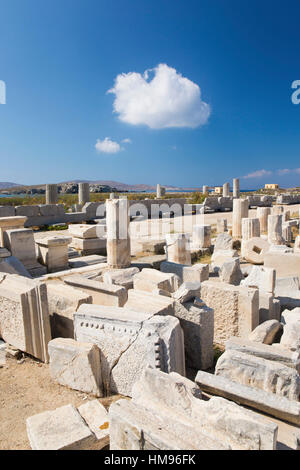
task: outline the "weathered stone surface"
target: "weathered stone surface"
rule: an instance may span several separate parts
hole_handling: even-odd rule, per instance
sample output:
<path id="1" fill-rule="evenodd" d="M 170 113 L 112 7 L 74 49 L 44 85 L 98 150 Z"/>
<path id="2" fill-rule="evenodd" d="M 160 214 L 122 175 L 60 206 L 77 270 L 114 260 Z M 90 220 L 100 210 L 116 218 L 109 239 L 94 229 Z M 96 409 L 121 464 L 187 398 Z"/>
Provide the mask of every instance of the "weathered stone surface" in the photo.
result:
<path id="1" fill-rule="evenodd" d="M 243 256 L 245 260 L 253 264 L 264 264 L 265 257 L 268 252 L 270 248 L 270 244 L 267 241 L 260 237 L 255 237 L 246 241 L 243 245 Z"/>
<path id="2" fill-rule="evenodd" d="M 133 278 L 133 283 L 134 289 L 148 291 L 146 292 L 151 292 L 155 289 L 161 289 L 171 293 L 175 292 L 178 288 L 179 284 L 177 276 L 171 273 L 165 273 L 158 271 L 154 269 L 144 268 L 141 272 L 137 273 Z"/>
<path id="3" fill-rule="evenodd" d="M 259 299 L 258 290 L 241 286 L 233 286 L 222 282 L 218 283 L 211 281 L 204 281 L 201 286 L 201 297 L 207 306 L 214 310 L 214 342 L 224 344 L 226 340 L 233 336 L 248 337 L 251 331 L 259 325 Z"/>
<path id="4" fill-rule="evenodd" d="M 274 361 L 270 361 L 259 357 L 247 354 L 234 350 L 227 350 L 218 360 L 216 365 L 215 374 L 220 375 L 241 384 L 249 386 L 282 396 L 295 401 L 299 401 L 300 391 L 300 377 L 296 370 Z"/>
<path id="5" fill-rule="evenodd" d="M 99 233 L 98 235 L 97 230 L 99 228 L 98 224 L 91 225 L 85 224 L 70 224 L 68 227 L 69 234 L 73 237 L 78 238 L 87 239 L 91 239 L 99 237 Z"/>
<path id="6" fill-rule="evenodd" d="M 135 275 L 139 273 L 139 269 L 136 267 L 129 267 L 131 268 L 127 268 L 116 270 L 112 270 L 104 272 L 103 277 L 103 282 L 107 284 L 114 284 L 119 285 L 126 288 L 127 289 L 132 289 L 133 287 L 133 279 Z"/>
<path id="7" fill-rule="evenodd" d="M 269 244 L 274 245 L 282 245 L 284 244 L 284 240 L 282 234 L 282 215 L 269 215 L 268 218 L 268 240 Z"/>
<path id="8" fill-rule="evenodd" d="M 295 276 L 300 278 L 300 253 L 295 253 L 291 252 L 283 253 L 273 251 L 269 251 L 265 256 L 264 265 L 265 267 L 269 267 L 275 269 L 277 277 L 286 277 Z"/>
<path id="9" fill-rule="evenodd" d="M 186 265 L 191 265 L 191 260 L 190 245 L 188 237 L 184 234 L 166 234 L 166 247 L 167 261 L 175 263 L 178 263 Z"/>
<path id="10" fill-rule="evenodd" d="M 263 358 L 272 361 L 280 362 L 286 366 L 295 369 L 300 373 L 300 361 L 299 363 L 300 354 L 285 349 L 278 344 L 269 345 L 235 337 L 231 337 L 226 343 L 226 350 L 235 350 L 244 353 Z"/>
<path id="11" fill-rule="evenodd" d="M 225 262 L 230 261 L 234 259 L 239 258 L 239 253 L 235 250 L 216 250 L 218 251 L 214 251 L 211 259 L 212 265 L 213 268 L 218 272 L 221 267 Z"/>
<path id="12" fill-rule="evenodd" d="M 213 349 L 214 333 L 214 313 L 213 309 L 209 308 L 202 301 L 202 305 L 199 301 L 195 304 L 194 302 L 187 302 L 183 304 L 176 302 L 175 307 L 175 316 L 180 320 L 180 324 L 183 330 L 184 336 L 185 354 L 187 367 L 203 370 L 206 370 L 213 366 L 214 353 Z"/>
<path id="13" fill-rule="evenodd" d="M 38 258 L 41 263 L 46 266 L 49 273 L 68 269 L 68 246 L 71 242 L 72 238 L 64 236 L 50 236 L 44 238 L 36 239 L 35 242 L 38 248 Z"/>
<path id="14" fill-rule="evenodd" d="M 185 282 L 180 286 L 178 290 L 173 293 L 172 297 L 177 301 L 181 303 L 187 302 L 194 299 L 195 297 L 199 297 L 200 296 L 200 292 L 201 286 L 200 282 Z"/>
<path id="15" fill-rule="evenodd" d="M 282 293 L 284 296 L 284 291 L 289 290 L 300 290 L 299 276 L 289 276 L 291 277 L 286 277 L 276 278 L 275 286 L 276 290 L 276 296 L 277 294 L 278 293 Z"/>
<path id="16" fill-rule="evenodd" d="M 100 351 L 96 345 L 89 343 L 79 342 L 69 338 L 57 338 L 50 341 L 48 345 L 48 349 L 50 358 L 50 372 L 52 379 L 62 385 L 68 386 L 70 388 L 101 397 L 103 395 L 100 358 Z"/>
<path id="17" fill-rule="evenodd" d="M 13 274 L 17 274 L 24 277 L 33 278 L 24 266 L 19 259 L 13 256 L 10 256 L 5 258 L 0 258 L 0 272 L 2 273 Z"/>
<path id="18" fill-rule="evenodd" d="M 282 313 L 281 318 L 281 322 L 284 326 L 285 325 L 291 322 L 300 321 L 300 307 L 297 307 L 291 310 L 284 310 Z"/>
<path id="19" fill-rule="evenodd" d="M 81 267 L 90 266 L 101 263 L 106 263 L 107 258 L 103 256 L 97 255 L 90 255 L 78 257 L 78 253 L 76 251 L 76 257 L 72 259 L 70 259 L 69 260 L 69 267 L 73 269 L 74 268 L 79 268 Z M 70 258 L 70 251 L 69 253 L 69 258 Z"/>
<path id="20" fill-rule="evenodd" d="M 280 341 L 280 345 L 285 348 L 292 350 L 290 351 L 295 351 L 300 352 L 300 319 L 294 320 L 295 319 L 291 320 L 289 317 L 289 321 L 284 325 L 283 330 L 283 334 Z"/>
<path id="21" fill-rule="evenodd" d="M 240 268 L 240 263 L 239 258 L 233 258 L 233 259 L 225 262 L 221 267 L 219 272 L 219 276 L 221 281 L 224 282 L 234 285 L 239 285 L 241 281 L 244 277 Z"/>
<path id="22" fill-rule="evenodd" d="M 79 238 L 73 237 L 70 246 L 71 247 L 81 252 L 82 256 L 83 255 L 97 254 L 106 255 L 106 248 L 107 242 L 105 238 Z"/>
<path id="23" fill-rule="evenodd" d="M 3 341 L 0 338 L 0 368 L 4 366 L 6 363 L 6 348 L 7 344 Z"/>
<path id="24" fill-rule="evenodd" d="M 47 346 L 51 337 L 46 284 L 37 282 L 22 276 L 6 274 L 8 275 L 2 275 L 0 282 L 0 335 L 6 342 L 44 362 L 48 362 L 48 355 Z"/>
<path id="25" fill-rule="evenodd" d="M 103 385 L 106 392 L 117 392 L 131 397 L 133 383 L 138 379 L 144 368 L 149 365 L 167 372 L 175 371 L 185 376 L 184 350 L 183 335 L 178 319 L 174 317 L 147 314 L 130 310 L 126 308 L 108 307 L 93 305 L 82 305 L 74 315 L 75 319 L 75 336 L 78 341 L 91 342 L 99 347 L 101 352 L 101 365 Z"/>
<path id="26" fill-rule="evenodd" d="M 227 233 L 222 233 L 217 236 L 214 246 L 214 251 L 223 250 L 232 250 L 233 248 L 233 240 L 231 236 Z"/>
<path id="27" fill-rule="evenodd" d="M 117 306 L 121 307 L 124 306 L 127 300 L 127 290 L 123 287 L 115 285 L 110 284 L 106 284 L 101 282 L 88 279 L 83 276 L 79 275 L 72 275 L 64 278 L 64 282 L 68 285 L 78 288 L 82 291 L 88 293 L 92 298 L 94 304 L 110 306 Z"/>
<path id="28" fill-rule="evenodd" d="M 190 443 L 195 444 L 195 438 L 188 428 L 194 429 L 195 434 L 203 434 L 218 442 L 222 442 L 223 446 L 235 449 L 275 449 L 277 433 L 277 426 L 272 423 L 268 423 L 265 419 L 226 400 L 215 397 L 208 401 L 199 400 L 198 391 L 194 383 L 176 374 L 165 374 L 159 371 L 147 368 L 133 387 L 133 403 L 142 409 L 152 412 L 154 416 L 165 417 L 163 429 L 167 426 L 169 430 L 176 433 L 176 427 L 173 428 L 173 423 L 180 428 L 183 423 L 187 426 L 187 433 L 183 434 L 192 438 Z"/>
<path id="29" fill-rule="evenodd" d="M 27 217 L 23 216 L 14 216 L 14 211 L 14 207 L 10 208 L 6 206 L 5 211 L 6 212 L 11 209 L 13 210 L 13 214 L 9 214 L 3 215 L 0 218 L 0 244 L 3 248 L 4 244 L 4 234 L 6 230 L 14 229 L 23 228 L 25 223 L 27 219 Z M 3 212 L 3 210 L 0 205 L 1 212 Z"/>
<path id="30" fill-rule="evenodd" d="M 202 282 L 209 279 L 209 265 L 207 264 L 196 263 L 195 265 L 189 266 L 177 263 L 173 263 L 168 261 L 163 261 L 160 266 L 160 271 L 167 273 L 174 273 L 180 278 L 181 282 L 198 282 L 196 281 Z"/>
<path id="31" fill-rule="evenodd" d="M 151 292 L 141 291 L 134 289 L 130 289 L 128 292 L 128 299 L 126 305 L 125 303 L 126 308 L 139 312 L 148 313 L 154 315 L 174 315 L 174 308 L 175 302 L 173 298 L 165 295 L 165 291 L 163 291 L 163 295 L 156 292 Z"/>
<path id="32" fill-rule="evenodd" d="M 129 208 L 127 199 L 107 199 L 106 204 L 107 239 L 107 260 L 109 267 L 118 269 L 130 267 L 131 258 L 130 257 L 130 239 L 128 229 L 129 231 Z"/>
<path id="33" fill-rule="evenodd" d="M 201 390 L 206 391 L 211 394 L 218 395 L 241 404 L 261 411 L 270 415 L 297 425 L 300 426 L 300 403 L 289 400 L 283 397 L 244 385 L 242 385 L 224 377 L 207 373 L 203 371 L 198 371 L 195 381 L 199 386 Z"/>
<path id="34" fill-rule="evenodd" d="M 92 296 L 80 290 L 58 282 L 52 281 L 47 284 L 48 300 L 52 337 L 55 338 L 59 337 L 64 338 L 74 338 L 74 330 L 73 313 L 83 304 L 92 304 Z"/>
<path id="35" fill-rule="evenodd" d="M 257 207 L 257 218 L 259 219 L 260 225 L 260 229 L 261 233 L 266 233 L 268 229 L 268 217 L 271 213 L 271 208 L 269 207 Z"/>
<path id="36" fill-rule="evenodd" d="M 241 238 L 242 234 L 242 218 L 247 218 L 248 216 L 248 209 L 249 203 L 247 199 L 233 199 L 233 206 L 232 227 L 232 233 L 233 237 L 237 238 Z"/>
<path id="37" fill-rule="evenodd" d="M 79 406 L 78 410 L 80 414 L 87 424 L 90 429 L 95 435 L 97 439 L 97 450 L 101 449 L 109 444 L 109 429 L 108 414 L 106 410 L 102 404 L 97 400 L 92 400 Z"/>
<path id="38" fill-rule="evenodd" d="M 252 341 L 262 343 L 269 345 L 271 345 L 274 341 L 279 332 L 282 330 L 282 326 L 280 322 L 276 320 L 270 320 L 261 324 L 252 331 L 249 336 L 249 340 Z"/>
<path id="39" fill-rule="evenodd" d="M 217 233 L 222 233 L 227 232 L 228 227 L 227 223 L 227 219 L 225 218 L 219 218 L 221 219 L 217 219 Z"/>
<path id="40" fill-rule="evenodd" d="M 209 225 L 194 225 L 193 228 L 192 239 L 192 243 L 193 249 L 195 249 L 210 248 L 211 244 L 211 226 Z"/>
<path id="41" fill-rule="evenodd" d="M 84 421 L 80 414 L 73 405 L 69 404 L 51 411 L 47 411 L 27 418 L 26 422 L 27 432 L 30 444 L 33 450 L 84 450 L 93 449 L 97 443 L 96 438 Z"/>

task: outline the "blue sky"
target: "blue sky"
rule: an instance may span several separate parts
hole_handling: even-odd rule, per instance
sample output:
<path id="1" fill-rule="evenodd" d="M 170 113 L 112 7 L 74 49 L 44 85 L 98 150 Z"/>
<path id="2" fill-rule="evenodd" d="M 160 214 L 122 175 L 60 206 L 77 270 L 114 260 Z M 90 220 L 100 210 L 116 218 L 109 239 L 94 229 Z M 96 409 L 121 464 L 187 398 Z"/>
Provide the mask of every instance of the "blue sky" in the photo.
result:
<path id="1" fill-rule="evenodd" d="M 56 182 L 75 179 L 112 180 L 128 183 L 166 184 L 197 188 L 204 184 L 217 185 L 239 175 L 242 188 L 256 188 L 267 182 L 277 182 L 284 186 L 300 185 L 300 106 L 292 103 L 292 82 L 300 78 L 300 1 L 264 0 L 150 0 L 0 0 L 0 80 L 6 83 L 6 104 L 0 104 L 0 151 L 1 169 L 0 180 L 29 184 Z"/>

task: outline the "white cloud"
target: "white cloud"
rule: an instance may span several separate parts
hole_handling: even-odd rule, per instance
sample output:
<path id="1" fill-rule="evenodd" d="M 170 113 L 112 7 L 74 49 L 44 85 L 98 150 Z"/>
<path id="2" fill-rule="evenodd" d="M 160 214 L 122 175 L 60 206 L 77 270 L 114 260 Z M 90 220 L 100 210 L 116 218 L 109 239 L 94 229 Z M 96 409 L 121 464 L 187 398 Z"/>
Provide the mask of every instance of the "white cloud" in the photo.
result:
<path id="1" fill-rule="evenodd" d="M 153 69 L 145 71 L 142 76 L 140 73 L 132 72 L 120 74 L 116 77 L 114 87 L 107 92 L 115 95 L 114 104 L 114 112 L 118 114 L 121 121 L 134 125 L 146 125 L 153 129 L 189 127 L 194 128 L 203 125 L 207 122 L 211 111 L 210 106 L 201 99 L 201 91 L 199 85 L 184 77 L 174 69 L 165 64 L 160 64 Z M 149 79 L 150 72 L 153 73 L 153 78 Z"/>
<path id="2" fill-rule="evenodd" d="M 293 173 L 300 174 L 300 168 L 295 168 L 297 169 L 283 169 L 277 170 L 278 175 L 284 175 Z"/>
<path id="3" fill-rule="evenodd" d="M 246 179 L 253 178 L 260 178 L 264 176 L 267 176 L 272 174 L 272 172 L 264 169 L 261 169 L 247 175 L 246 175 L 242 177 Z"/>
<path id="4" fill-rule="evenodd" d="M 113 141 L 108 137 L 107 137 L 103 140 L 97 139 L 97 141 L 95 145 L 96 150 L 100 153 L 106 153 L 113 154 L 119 152 L 123 150 L 119 143 Z"/>
<path id="5" fill-rule="evenodd" d="M 128 144 L 132 143 L 132 142 L 130 138 L 126 138 L 122 140 L 122 143 L 130 143 Z"/>

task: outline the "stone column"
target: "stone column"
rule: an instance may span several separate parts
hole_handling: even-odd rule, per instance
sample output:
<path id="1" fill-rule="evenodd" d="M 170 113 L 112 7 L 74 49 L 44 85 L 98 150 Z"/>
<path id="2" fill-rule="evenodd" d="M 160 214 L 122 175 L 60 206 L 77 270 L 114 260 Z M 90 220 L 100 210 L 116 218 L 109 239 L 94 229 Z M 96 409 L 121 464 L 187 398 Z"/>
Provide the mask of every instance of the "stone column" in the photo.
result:
<path id="1" fill-rule="evenodd" d="M 90 196 L 89 183 L 79 183 L 78 188 L 78 200 L 79 204 L 83 206 L 85 203 L 90 202 Z"/>
<path id="2" fill-rule="evenodd" d="M 268 218 L 268 243 L 276 245 L 280 245 L 284 244 L 284 240 L 282 234 L 282 215 L 269 215 Z"/>
<path id="3" fill-rule="evenodd" d="M 222 219 L 217 219 L 217 233 L 222 233 L 227 232 L 227 219 L 225 218 L 220 218 Z"/>
<path id="4" fill-rule="evenodd" d="M 241 238 L 242 236 L 242 218 L 247 218 L 248 216 L 248 200 L 246 199 L 233 199 L 233 207 L 232 228 L 232 236 L 236 238 Z"/>
<path id="5" fill-rule="evenodd" d="M 207 194 L 208 196 L 209 192 L 209 186 L 205 185 L 203 185 L 202 192 L 203 194 Z"/>
<path id="6" fill-rule="evenodd" d="M 189 240 L 185 234 L 166 234 L 166 245 L 167 261 L 187 265 L 191 265 L 191 256 L 189 248 Z"/>
<path id="7" fill-rule="evenodd" d="M 268 217 L 271 213 L 271 208 L 269 207 L 259 207 L 258 206 L 256 215 L 260 222 L 260 229 L 261 233 L 266 233 L 268 230 Z"/>
<path id="8" fill-rule="evenodd" d="M 292 231 L 290 226 L 287 225 L 283 227 L 282 232 L 283 237 L 286 243 L 291 243 L 292 241 Z"/>
<path id="9" fill-rule="evenodd" d="M 157 184 L 156 194 L 156 198 L 160 199 L 161 197 L 161 185 L 159 184 Z"/>
<path id="10" fill-rule="evenodd" d="M 279 205 L 276 205 L 272 207 L 272 215 L 282 215 L 284 212 L 284 207 Z"/>
<path id="11" fill-rule="evenodd" d="M 107 263 L 109 267 L 118 269 L 129 267 L 131 263 L 130 252 L 129 220 L 128 200 L 124 198 L 120 199 L 106 199 L 106 213 L 107 235 Z"/>
<path id="12" fill-rule="evenodd" d="M 223 197 L 229 197 L 230 195 L 230 184 L 227 182 L 223 184 Z"/>
<path id="13" fill-rule="evenodd" d="M 210 248 L 211 246 L 211 226 L 209 225 L 194 225 L 193 230 L 192 240 L 193 242 L 193 248 L 195 249 Z"/>
<path id="14" fill-rule="evenodd" d="M 58 196 L 57 189 L 57 185 L 55 184 L 47 184 L 46 187 L 46 204 L 57 204 L 57 197 Z"/>
<path id="15" fill-rule="evenodd" d="M 238 198 L 240 197 L 240 193 L 239 180 L 238 178 L 234 178 L 233 181 L 233 196 L 234 198 Z"/>
<path id="16" fill-rule="evenodd" d="M 258 218 L 243 218 L 242 221 L 242 239 L 245 241 L 255 237 L 260 237 L 260 222 Z"/>

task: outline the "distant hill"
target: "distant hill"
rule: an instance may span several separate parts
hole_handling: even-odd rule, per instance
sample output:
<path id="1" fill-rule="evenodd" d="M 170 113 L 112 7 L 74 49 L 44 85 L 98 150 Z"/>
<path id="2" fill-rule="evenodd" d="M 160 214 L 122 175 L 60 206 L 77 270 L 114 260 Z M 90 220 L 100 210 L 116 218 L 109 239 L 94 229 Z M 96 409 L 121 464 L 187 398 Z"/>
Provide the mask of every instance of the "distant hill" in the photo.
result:
<path id="1" fill-rule="evenodd" d="M 18 184 L 10 182 L 0 182 L 0 189 L 4 189 L 13 187 L 18 186 L 20 186 L 20 184 Z"/>

